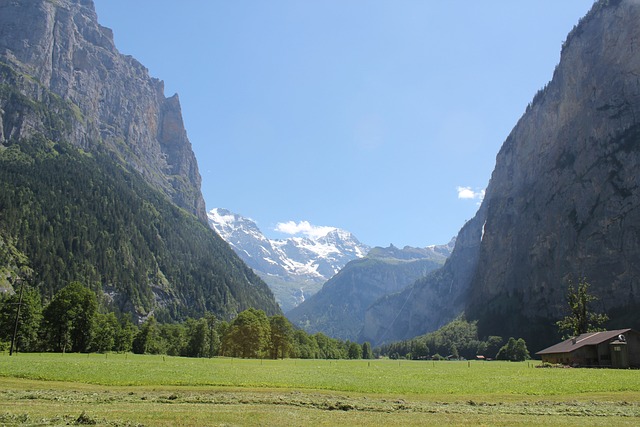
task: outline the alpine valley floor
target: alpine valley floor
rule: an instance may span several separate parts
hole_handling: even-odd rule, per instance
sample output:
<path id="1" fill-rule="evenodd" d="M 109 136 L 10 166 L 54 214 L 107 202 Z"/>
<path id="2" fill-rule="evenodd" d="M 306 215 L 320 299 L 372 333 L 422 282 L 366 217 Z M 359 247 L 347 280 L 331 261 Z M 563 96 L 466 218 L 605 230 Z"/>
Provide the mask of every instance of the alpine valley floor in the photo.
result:
<path id="1" fill-rule="evenodd" d="M 73 425 L 86 424 L 119 426 L 140 425 L 150 426 L 309 425 L 426 425 L 638 425 L 640 421 L 640 370 L 544 369 L 534 367 L 540 362 L 445 362 L 374 360 L 369 361 L 285 360 L 194 359 L 124 354 L 20 354 L 15 356 L 0 355 L 0 425 Z"/>

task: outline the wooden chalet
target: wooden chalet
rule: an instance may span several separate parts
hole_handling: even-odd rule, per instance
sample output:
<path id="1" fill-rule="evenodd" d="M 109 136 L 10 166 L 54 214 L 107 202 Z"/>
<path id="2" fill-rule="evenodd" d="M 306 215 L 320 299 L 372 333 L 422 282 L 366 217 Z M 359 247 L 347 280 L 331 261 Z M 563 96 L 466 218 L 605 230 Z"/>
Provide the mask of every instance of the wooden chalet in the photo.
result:
<path id="1" fill-rule="evenodd" d="M 571 366 L 592 367 L 627 368 L 633 367 L 640 368 L 640 333 L 632 329 L 620 329 L 608 331 L 585 333 L 554 345 L 535 354 L 541 356 L 543 362 L 554 364 L 563 364 Z"/>

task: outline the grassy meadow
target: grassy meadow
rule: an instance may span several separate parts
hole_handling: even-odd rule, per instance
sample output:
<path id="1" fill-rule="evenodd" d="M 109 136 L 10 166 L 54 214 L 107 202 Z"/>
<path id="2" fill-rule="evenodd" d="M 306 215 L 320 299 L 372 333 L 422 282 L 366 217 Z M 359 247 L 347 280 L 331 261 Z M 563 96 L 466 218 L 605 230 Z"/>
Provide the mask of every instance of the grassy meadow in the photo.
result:
<path id="1" fill-rule="evenodd" d="M 543 369 L 534 367 L 539 362 L 452 362 L 367 360 L 248 360 L 223 358 L 197 359 L 125 354 L 20 354 L 12 356 L 0 355 L 0 425 L 56 425 L 79 424 L 118 425 L 351 425 L 392 424 L 413 425 L 640 425 L 640 371 L 596 369 Z"/>

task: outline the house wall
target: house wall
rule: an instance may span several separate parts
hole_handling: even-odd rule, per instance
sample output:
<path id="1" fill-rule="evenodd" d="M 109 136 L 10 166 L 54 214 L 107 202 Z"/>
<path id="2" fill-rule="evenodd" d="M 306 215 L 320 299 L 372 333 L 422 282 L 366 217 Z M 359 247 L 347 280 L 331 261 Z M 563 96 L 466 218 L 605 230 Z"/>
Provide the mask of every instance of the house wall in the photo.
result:
<path id="1" fill-rule="evenodd" d="M 597 353 L 598 365 L 604 367 L 609 367 L 612 365 L 611 354 L 610 342 L 616 339 L 612 339 L 597 345 Z"/>
<path id="2" fill-rule="evenodd" d="M 627 344 L 629 360 L 630 366 L 640 368 L 640 333 L 636 333 L 631 331 L 624 335 L 627 340 Z"/>
<path id="3" fill-rule="evenodd" d="M 554 364 L 576 365 L 585 366 L 593 366 L 598 365 L 598 353 L 595 346 L 586 346 L 569 353 L 562 353 L 546 354 L 541 356 L 543 362 Z"/>

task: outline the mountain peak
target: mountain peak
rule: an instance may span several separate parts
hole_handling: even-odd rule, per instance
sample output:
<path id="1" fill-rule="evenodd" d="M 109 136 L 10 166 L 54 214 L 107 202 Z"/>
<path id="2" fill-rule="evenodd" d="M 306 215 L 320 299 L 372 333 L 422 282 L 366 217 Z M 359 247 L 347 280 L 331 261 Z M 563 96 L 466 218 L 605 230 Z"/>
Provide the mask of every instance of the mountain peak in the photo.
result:
<path id="1" fill-rule="evenodd" d="M 303 222 L 305 232 L 303 237 L 293 237 L 271 240 L 264 236 L 254 221 L 223 208 L 213 208 L 208 213 L 209 224 L 263 280 L 269 284 L 284 311 L 292 308 L 307 296 L 314 294 L 328 280 L 350 261 L 363 257 L 369 252 L 369 247 L 363 244 L 350 232 L 334 227 L 315 227 Z"/>

